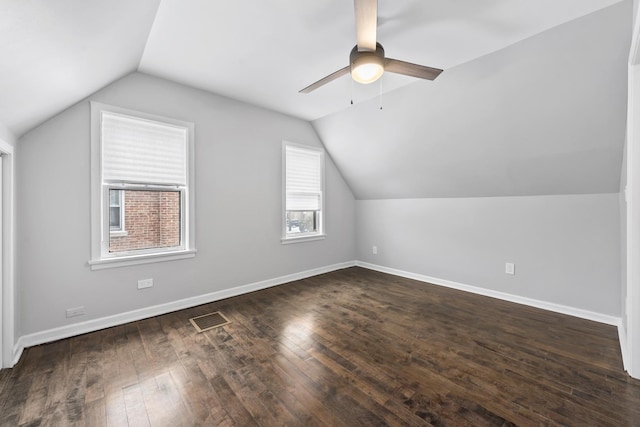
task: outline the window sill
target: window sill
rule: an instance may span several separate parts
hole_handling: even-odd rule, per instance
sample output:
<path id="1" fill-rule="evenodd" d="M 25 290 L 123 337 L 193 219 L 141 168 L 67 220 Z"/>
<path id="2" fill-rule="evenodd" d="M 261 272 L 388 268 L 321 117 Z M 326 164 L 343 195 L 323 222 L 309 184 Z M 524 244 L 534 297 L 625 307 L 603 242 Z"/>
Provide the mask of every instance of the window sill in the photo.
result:
<path id="1" fill-rule="evenodd" d="M 320 240 L 324 240 L 327 236 L 324 234 L 313 234 L 315 235 L 310 235 L 295 237 L 286 237 L 281 239 L 281 243 L 284 244 L 300 243 L 305 242 Z"/>
<path id="2" fill-rule="evenodd" d="M 122 256 L 111 258 L 106 258 L 91 260 L 87 262 L 92 270 L 96 270 L 145 264 L 150 263 L 170 261 L 195 257 L 197 251 L 193 249 L 191 250 L 186 250 L 149 254 Z"/>
<path id="3" fill-rule="evenodd" d="M 110 231 L 110 237 L 119 237 L 128 236 L 128 232 L 125 230 L 118 230 L 116 231 Z"/>

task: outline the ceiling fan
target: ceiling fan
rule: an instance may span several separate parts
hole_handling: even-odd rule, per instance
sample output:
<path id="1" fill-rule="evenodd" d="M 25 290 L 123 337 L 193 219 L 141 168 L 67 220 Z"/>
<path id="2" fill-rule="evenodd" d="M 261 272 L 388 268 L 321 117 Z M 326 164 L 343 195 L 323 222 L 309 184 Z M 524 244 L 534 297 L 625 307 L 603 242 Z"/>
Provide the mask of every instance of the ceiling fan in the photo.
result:
<path id="1" fill-rule="evenodd" d="M 385 57 L 384 47 L 376 41 L 377 21 L 377 0 L 354 0 L 355 12 L 357 45 L 350 52 L 349 65 L 323 78 L 299 91 L 301 93 L 308 93 L 350 72 L 353 80 L 365 84 L 371 83 L 379 79 L 385 71 L 430 80 L 435 79 L 443 70 L 402 61 Z"/>

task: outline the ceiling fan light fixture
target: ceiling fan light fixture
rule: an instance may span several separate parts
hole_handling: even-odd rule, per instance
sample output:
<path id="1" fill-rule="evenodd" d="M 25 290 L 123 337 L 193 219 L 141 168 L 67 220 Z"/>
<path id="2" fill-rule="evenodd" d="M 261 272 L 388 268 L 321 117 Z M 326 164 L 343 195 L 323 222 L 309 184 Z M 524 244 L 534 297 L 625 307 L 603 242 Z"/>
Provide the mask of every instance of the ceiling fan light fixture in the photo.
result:
<path id="1" fill-rule="evenodd" d="M 377 28 L 377 18 L 378 0 L 354 0 L 354 6 L 356 22 L 356 36 L 357 44 L 351 51 L 348 65 L 332 73 L 304 88 L 298 92 L 307 94 L 344 75 L 349 73 L 354 81 L 364 84 L 368 84 L 376 81 L 386 72 L 394 73 L 427 80 L 434 80 L 443 70 L 385 57 L 385 52 L 381 44 L 376 42 Z M 380 89 L 382 94 L 382 85 Z"/>
<path id="2" fill-rule="evenodd" d="M 350 56 L 350 72 L 353 79 L 354 80 L 359 83 L 366 84 L 372 83 L 380 78 L 384 72 L 384 62 L 385 64 L 384 50 L 378 42 L 375 51 L 358 51 L 357 46 L 352 49 Z"/>
<path id="3" fill-rule="evenodd" d="M 375 61 L 368 61 L 368 57 L 367 60 L 362 60 L 353 64 L 351 71 L 352 78 L 359 83 L 366 84 L 372 83 L 381 77 L 384 71 L 384 69 L 382 65 Z"/>

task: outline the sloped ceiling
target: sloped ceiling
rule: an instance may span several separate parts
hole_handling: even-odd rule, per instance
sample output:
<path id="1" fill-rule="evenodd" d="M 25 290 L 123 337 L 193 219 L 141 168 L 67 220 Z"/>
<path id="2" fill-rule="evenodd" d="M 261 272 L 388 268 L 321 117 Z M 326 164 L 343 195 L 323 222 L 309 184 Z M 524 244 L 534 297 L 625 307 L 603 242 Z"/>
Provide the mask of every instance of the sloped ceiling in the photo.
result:
<path id="1" fill-rule="evenodd" d="M 353 85 L 347 76 L 307 95 L 299 94 L 299 90 L 348 64 L 349 51 L 356 43 L 353 0 L 289 1 L 278 0 L 260 1 L 237 0 L 230 2 L 203 0 L 162 0 L 140 66 L 140 71 L 269 108 L 308 120 L 313 120 L 349 107 L 352 89 L 359 100 L 375 97 L 379 92 L 379 85 Z M 459 65 L 616 2 L 620 0 L 378 0 L 379 16 L 378 39 L 384 46 L 388 57 L 446 69 Z M 411 83 L 414 79 L 387 73 L 382 91 L 390 91 Z"/>
<path id="2" fill-rule="evenodd" d="M 631 30 L 631 0 L 379 0 L 378 38 L 390 57 L 446 69 L 433 83 L 387 74 L 382 81 L 384 111 L 377 110 L 380 85 L 359 86 L 346 76 L 308 95 L 298 94 L 300 88 L 346 65 L 349 51 L 355 43 L 353 4 L 350 0 L 301 1 L 137 0 L 2 0 L 0 10 L 0 123 L 17 137 L 108 84 L 136 70 L 310 120 L 358 198 L 425 197 L 544 194 L 616 191 L 624 133 L 625 67 Z"/>
<path id="3" fill-rule="evenodd" d="M 446 71 L 432 85 L 416 82 L 383 96 L 381 111 L 377 99 L 359 103 L 346 110 L 314 121 L 314 126 L 359 199 L 602 193 L 618 191 L 626 121 L 627 60 L 630 46 L 631 3 L 621 3 L 550 30 L 499 51 Z"/>
<path id="4" fill-rule="evenodd" d="M 117 79 L 137 70 L 154 17 L 160 0 L 1 0 L 0 5 L 0 94 L 0 120 L 15 136 L 19 136 L 49 118 Z"/>

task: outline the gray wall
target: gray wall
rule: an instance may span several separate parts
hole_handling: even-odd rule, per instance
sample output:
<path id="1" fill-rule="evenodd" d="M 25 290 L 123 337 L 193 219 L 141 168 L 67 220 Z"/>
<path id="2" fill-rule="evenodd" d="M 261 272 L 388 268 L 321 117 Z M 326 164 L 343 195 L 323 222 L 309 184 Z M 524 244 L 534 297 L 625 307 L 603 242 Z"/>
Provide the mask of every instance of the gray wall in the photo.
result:
<path id="1" fill-rule="evenodd" d="M 617 193 L 587 195 L 428 199 L 362 200 L 356 202 L 357 254 L 359 260 L 386 267 L 571 307 L 611 316 L 620 316 L 620 275 L 619 202 Z M 512 276 L 504 274 L 506 261 L 515 263 L 516 274 Z M 372 245 L 377 245 L 378 255 L 372 255 Z"/>
<path id="2" fill-rule="evenodd" d="M 8 130 L 4 124 L 0 123 L 0 139 L 13 146 L 15 146 L 16 140 L 15 136 Z"/>
<path id="3" fill-rule="evenodd" d="M 307 122 L 135 72 L 100 91 L 23 136 L 17 147 L 17 282 L 20 295 L 18 336 L 160 304 L 343 262 L 355 259 L 355 200 L 330 158 L 326 163 L 326 240 L 286 245 L 281 245 L 281 140 L 316 146 L 322 145 L 311 125 Z M 86 264 L 90 257 L 90 100 L 195 123 L 196 179 L 196 257 L 191 259 L 93 271 Z M 87 315 L 66 320 L 65 309 L 84 305 Z M 155 282 L 153 288 L 141 291 L 136 288 L 137 280 L 152 277 Z"/>

